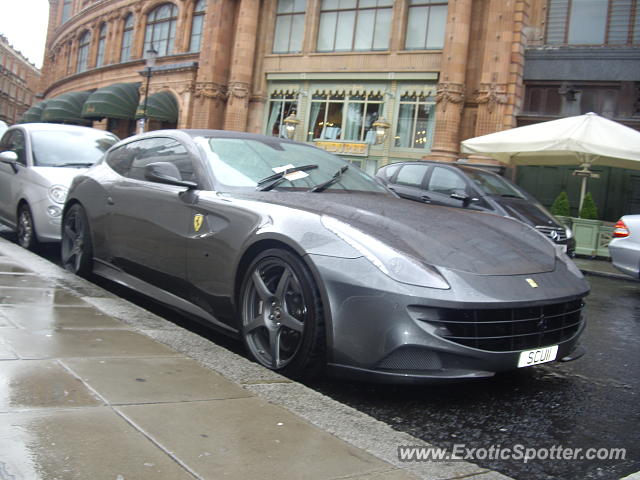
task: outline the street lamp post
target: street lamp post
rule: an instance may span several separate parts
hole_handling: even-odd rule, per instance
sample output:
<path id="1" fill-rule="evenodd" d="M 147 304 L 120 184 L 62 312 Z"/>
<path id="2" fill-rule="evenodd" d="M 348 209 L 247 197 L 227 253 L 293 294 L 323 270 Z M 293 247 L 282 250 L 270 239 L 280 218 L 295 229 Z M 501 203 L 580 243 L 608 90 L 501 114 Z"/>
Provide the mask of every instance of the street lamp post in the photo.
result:
<path id="1" fill-rule="evenodd" d="M 146 51 L 146 56 L 145 65 L 146 67 L 145 72 L 146 82 L 145 95 L 143 107 L 143 117 L 139 123 L 139 133 L 144 133 L 146 129 L 147 115 L 147 110 L 149 93 L 149 89 L 150 81 L 152 74 L 152 70 L 155 65 L 156 59 L 158 55 L 158 51 L 154 50 L 153 44 L 151 44 L 149 50 Z"/>

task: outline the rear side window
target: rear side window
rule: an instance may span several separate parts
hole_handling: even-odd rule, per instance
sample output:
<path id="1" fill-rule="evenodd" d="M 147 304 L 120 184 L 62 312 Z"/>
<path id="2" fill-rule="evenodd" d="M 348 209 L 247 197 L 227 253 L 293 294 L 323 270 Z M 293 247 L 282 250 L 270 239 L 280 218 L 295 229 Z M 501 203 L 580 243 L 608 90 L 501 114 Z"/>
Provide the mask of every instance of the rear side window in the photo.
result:
<path id="1" fill-rule="evenodd" d="M 396 172 L 400 168 L 401 164 L 390 164 L 382 169 L 382 174 L 386 179 L 390 179 Z"/>
<path id="2" fill-rule="evenodd" d="M 466 190 L 466 184 L 463 178 L 458 174 L 450 169 L 438 167 L 434 167 L 433 171 L 430 178 L 427 189 L 430 191 L 446 194 L 452 193 L 457 190 Z"/>
<path id="3" fill-rule="evenodd" d="M 422 184 L 425 175 L 429 167 L 428 165 L 412 164 L 403 165 L 397 176 L 395 183 L 401 185 L 416 187 L 420 188 Z"/>
<path id="4" fill-rule="evenodd" d="M 12 130 L 5 134 L 2 140 L 2 144 L 0 147 L 0 151 L 12 151 L 16 153 L 18 157 L 17 162 L 22 165 L 26 166 L 25 137 L 23 132 L 19 130 Z"/>
<path id="5" fill-rule="evenodd" d="M 141 142 L 133 142 L 110 151 L 106 158 L 106 163 L 117 173 L 123 176 L 127 176 L 129 172 L 136 150 L 135 146 Z"/>
<path id="6" fill-rule="evenodd" d="M 148 164 L 158 162 L 166 162 L 174 164 L 177 168 L 181 177 L 179 180 L 197 182 L 193 164 L 187 150 L 181 143 L 174 139 L 168 138 L 154 138 L 143 140 L 139 142 L 139 146 L 131 164 L 130 170 L 127 176 L 134 179 L 139 180 L 148 181 L 144 175 L 144 169 Z"/>

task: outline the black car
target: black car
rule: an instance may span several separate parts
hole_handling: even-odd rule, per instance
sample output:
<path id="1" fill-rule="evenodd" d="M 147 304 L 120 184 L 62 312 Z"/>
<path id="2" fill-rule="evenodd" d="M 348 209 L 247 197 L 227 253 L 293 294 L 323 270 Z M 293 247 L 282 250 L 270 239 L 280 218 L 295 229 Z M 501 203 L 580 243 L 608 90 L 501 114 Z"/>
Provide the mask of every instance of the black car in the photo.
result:
<path id="1" fill-rule="evenodd" d="M 563 246 L 569 255 L 573 256 L 575 249 L 575 240 L 571 231 L 560 222 L 531 195 L 502 176 L 484 169 L 463 165 L 421 161 L 391 163 L 378 171 L 376 177 L 391 190 L 401 197 L 429 204 L 463 208 L 493 213 L 503 216 L 514 218 L 536 228 L 556 244 Z"/>

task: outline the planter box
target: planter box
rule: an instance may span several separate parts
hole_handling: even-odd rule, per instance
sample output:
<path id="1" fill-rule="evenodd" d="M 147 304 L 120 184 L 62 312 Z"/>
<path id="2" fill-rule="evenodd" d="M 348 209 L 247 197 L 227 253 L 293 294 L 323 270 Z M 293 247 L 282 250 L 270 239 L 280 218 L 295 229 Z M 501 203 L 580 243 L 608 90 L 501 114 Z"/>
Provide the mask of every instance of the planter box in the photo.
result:
<path id="1" fill-rule="evenodd" d="M 610 254 L 608 248 L 609 242 L 611 241 L 614 228 L 614 224 L 607 222 L 603 222 L 603 225 L 600 226 L 598 235 L 597 252 L 597 256 L 602 257 L 610 258 Z"/>
<path id="2" fill-rule="evenodd" d="M 600 236 L 600 229 L 604 223 L 599 220 L 590 220 L 578 218 L 572 218 L 572 227 L 576 242 L 576 254 L 594 257 L 598 255 Z"/>

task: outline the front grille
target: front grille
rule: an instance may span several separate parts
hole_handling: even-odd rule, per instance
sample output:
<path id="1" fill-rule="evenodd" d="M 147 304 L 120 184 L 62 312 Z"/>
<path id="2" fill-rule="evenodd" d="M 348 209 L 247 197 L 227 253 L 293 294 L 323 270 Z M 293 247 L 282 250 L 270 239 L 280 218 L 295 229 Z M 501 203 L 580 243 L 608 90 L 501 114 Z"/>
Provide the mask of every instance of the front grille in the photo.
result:
<path id="1" fill-rule="evenodd" d="M 427 323 L 434 327 L 434 333 L 443 338 L 459 344 L 487 351 L 500 352 L 525 350 L 558 344 L 571 339 L 579 330 L 583 320 L 582 311 L 584 304 L 581 300 L 543 306 L 506 309 L 454 309 L 419 307 L 409 307 L 410 311 L 416 319 Z"/>
<path id="2" fill-rule="evenodd" d="M 565 243 L 567 240 L 566 230 L 563 228 L 547 226 L 536 226 L 535 228 L 550 239 L 555 243 Z"/>

